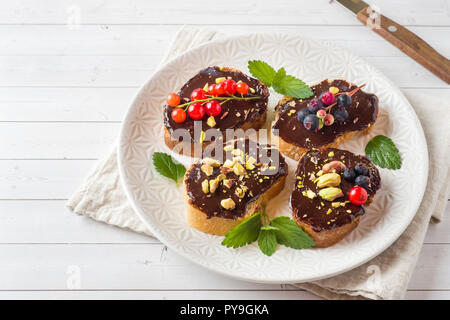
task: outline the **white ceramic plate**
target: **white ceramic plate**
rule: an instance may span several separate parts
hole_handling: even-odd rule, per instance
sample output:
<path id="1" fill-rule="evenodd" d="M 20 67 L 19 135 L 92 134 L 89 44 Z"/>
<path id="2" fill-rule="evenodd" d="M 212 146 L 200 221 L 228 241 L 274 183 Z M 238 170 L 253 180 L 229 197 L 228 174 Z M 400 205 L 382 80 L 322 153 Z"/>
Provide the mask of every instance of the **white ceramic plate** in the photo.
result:
<path id="1" fill-rule="evenodd" d="M 426 142 L 420 122 L 409 103 L 397 87 L 379 71 L 357 56 L 333 45 L 305 38 L 280 34 L 254 34 L 237 36 L 209 43 L 189 51 L 169 63 L 150 78 L 135 97 L 122 126 L 119 150 L 119 168 L 125 190 L 137 214 L 158 239 L 181 255 L 200 265 L 219 273 L 244 280 L 269 283 L 291 283 L 309 281 L 332 276 L 347 271 L 360 265 L 382 252 L 400 236 L 412 220 L 420 204 L 426 185 L 428 170 L 428 158 Z M 380 133 L 391 137 L 399 149 L 403 160 L 402 169 L 395 171 L 381 169 L 382 186 L 358 227 L 342 241 L 331 247 L 323 249 L 294 250 L 283 246 L 279 247 L 273 256 L 268 257 L 261 253 L 256 243 L 239 249 L 226 248 L 220 244 L 223 237 L 209 235 L 191 228 L 186 224 L 181 189 L 155 171 L 151 162 L 151 155 L 156 151 L 171 152 L 163 142 L 162 106 L 168 93 L 178 91 L 182 84 L 204 67 L 214 65 L 233 66 L 248 74 L 247 63 L 249 59 L 261 59 L 278 68 L 283 66 L 288 72 L 311 84 L 323 79 L 343 78 L 358 84 L 366 84 L 365 91 L 376 93 L 380 101 L 380 115 L 370 136 L 358 136 L 340 147 L 363 155 L 367 140 Z M 288 199 L 293 183 L 292 173 L 295 169 L 295 161 L 289 161 L 290 172 L 284 191 L 279 195 L 275 205 L 268 205 L 269 213 L 289 216 Z M 280 96 L 272 91 L 268 106 L 271 111 Z M 192 160 L 177 156 L 180 161 L 187 164 Z"/>

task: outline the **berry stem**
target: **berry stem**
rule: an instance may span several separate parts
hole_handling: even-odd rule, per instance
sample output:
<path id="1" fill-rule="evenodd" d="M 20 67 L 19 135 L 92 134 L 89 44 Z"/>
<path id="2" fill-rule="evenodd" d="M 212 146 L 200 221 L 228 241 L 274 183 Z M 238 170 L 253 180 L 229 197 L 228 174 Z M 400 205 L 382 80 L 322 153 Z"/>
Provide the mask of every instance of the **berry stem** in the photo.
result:
<path id="1" fill-rule="evenodd" d="M 356 88 L 351 91 L 347 92 L 341 92 L 335 95 L 346 94 L 350 96 L 350 97 L 352 96 L 363 87 L 366 85 L 364 84 Z M 328 111 L 338 103 L 337 102 L 333 103 L 334 104 L 327 106 L 329 107 L 323 108 L 327 111 Z"/>
<path id="2" fill-rule="evenodd" d="M 186 107 L 185 112 L 189 106 L 190 105 L 197 102 L 204 103 L 213 100 L 223 100 L 223 102 L 221 102 L 221 104 L 231 100 L 236 100 L 243 101 L 259 99 L 262 97 L 237 97 L 233 95 L 225 97 L 221 97 L 209 96 L 209 98 L 197 100 L 195 100 L 182 104 L 178 105 L 177 108 L 181 108 Z"/>

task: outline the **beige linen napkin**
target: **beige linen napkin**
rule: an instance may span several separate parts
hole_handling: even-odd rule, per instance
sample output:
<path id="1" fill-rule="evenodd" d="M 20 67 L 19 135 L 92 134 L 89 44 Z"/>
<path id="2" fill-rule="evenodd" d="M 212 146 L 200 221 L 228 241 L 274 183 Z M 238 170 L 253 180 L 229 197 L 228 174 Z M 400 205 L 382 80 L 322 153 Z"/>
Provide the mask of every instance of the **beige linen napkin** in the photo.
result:
<path id="1" fill-rule="evenodd" d="M 420 252 L 429 221 L 432 216 L 438 221 L 442 219 L 450 189 L 450 168 L 449 164 L 450 148 L 450 112 L 450 104 L 441 99 L 410 92 L 407 96 L 420 119 L 427 139 L 430 162 L 429 178 L 425 196 L 414 220 L 401 237 L 387 250 L 364 265 L 343 274 L 331 278 L 309 283 L 296 284 L 297 288 L 303 288 L 327 299 L 356 299 L 360 298 L 379 299 L 398 299 L 403 297 Z M 130 205 L 121 185 L 117 165 L 116 146 L 106 158 L 98 162 L 79 189 L 68 201 L 67 206 L 77 214 L 84 215 L 103 222 L 149 235 L 151 234 L 136 215 Z M 184 27 L 175 38 L 161 65 L 185 51 L 208 41 L 224 37 L 220 34 L 191 27 Z"/>

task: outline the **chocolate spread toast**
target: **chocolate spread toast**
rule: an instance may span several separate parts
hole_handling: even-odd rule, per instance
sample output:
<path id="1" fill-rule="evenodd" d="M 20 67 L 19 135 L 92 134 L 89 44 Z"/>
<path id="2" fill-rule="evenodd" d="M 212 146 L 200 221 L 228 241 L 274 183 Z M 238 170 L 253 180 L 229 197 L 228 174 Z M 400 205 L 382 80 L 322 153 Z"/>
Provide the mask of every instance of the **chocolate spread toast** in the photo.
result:
<path id="1" fill-rule="evenodd" d="M 308 151 L 300 160 L 296 172 L 296 179 L 290 202 L 293 218 L 314 240 L 317 247 L 327 247 L 334 244 L 342 239 L 358 225 L 360 217 L 366 212 L 362 205 L 357 205 L 349 201 L 349 191 L 357 185 L 366 190 L 366 205 L 370 204 L 373 197 L 381 185 L 380 176 L 378 170 L 368 158 L 343 150 L 330 148 L 328 149 Z"/>
<path id="2" fill-rule="evenodd" d="M 288 170 L 287 163 L 278 150 L 269 145 L 261 145 L 251 140 L 242 138 L 228 143 L 216 152 L 212 152 L 211 157 L 204 157 L 192 165 L 185 174 L 184 183 L 184 190 L 187 213 L 187 220 L 189 225 L 203 232 L 219 235 L 224 235 L 231 229 L 252 215 L 283 189 Z"/>
<path id="3" fill-rule="evenodd" d="M 377 118 L 378 112 L 378 99 L 375 94 L 366 93 L 354 84 L 344 80 L 325 80 L 311 87 L 315 95 L 304 100 L 287 97 L 282 98 L 276 107 L 276 120 L 273 126 L 273 140 L 278 138 L 279 148 L 282 153 L 297 160 L 305 153 L 312 148 L 321 149 L 332 147 L 338 147 L 340 143 L 344 142 L 352 138 L 358 132 L 366 134 L 370 131 Z M 311 123 L 306 123 L 304 119 L 308 114 L 315 115 L 320 118 L 312 125 L 319 126 L 311 128 Z M 324 104 L 325 98 L 331 98 L 330 105 Z M 323 98 L 324 94 L 329 94 L 329 97 Z"/>
<path id="4" fill-rule="evenodd" d="M 234 93 L 237 99 L 219 100 L 215 103 L 220 102 L 220 112 L 212 118 L 207 114 L 200 119 L 193 120 L 188 114 L 182 123 L 176 122 L 171 115 L 177 106 L 173 107 L 166 104 L 164 107 L 164 139 L 167 146 L 175 151 L 179 153 L 189 154 L 193 156 L 193 148 L 195 143 L 201 143 L 203 148 L 215 138 L 206 139 L 201 135 L 208 130 L 218 130 L 223 136 L 227 129 L 241 129 L 246 130 L 251 128 L 258 129 L 262 127 L 265 122 L 269 92 L 267 87 L 260 81 L 247 75 L 236 69 L 225 67 L 211 66 L 202 70 L 183 85 L 178 93 L 181 105 L 192 101 L 192 92 L 197 89 L 201 88 L 205 89 L 206 98 L 212 97 L 208 91 L 211 85 L 226 80 L 234 82 L 234 86 L 242 82 L 246 85 L 246 93 L 243 95 L 238 92 Z M 183 140 L 175 135 L 174 131 L 181 128 L 188 130 L 188 138 Z M 196 122 L 201 132 L 194 132 L 194 124 Z M 226 93 L 216 95 L 223 98 L 231 95 Z M 174 148 L 181 143 L 183 143 L 178 148 Z M 249 100 L 237 100 L 243 98 Z M 200 103 L 205 106 L 205 102 Z"/>

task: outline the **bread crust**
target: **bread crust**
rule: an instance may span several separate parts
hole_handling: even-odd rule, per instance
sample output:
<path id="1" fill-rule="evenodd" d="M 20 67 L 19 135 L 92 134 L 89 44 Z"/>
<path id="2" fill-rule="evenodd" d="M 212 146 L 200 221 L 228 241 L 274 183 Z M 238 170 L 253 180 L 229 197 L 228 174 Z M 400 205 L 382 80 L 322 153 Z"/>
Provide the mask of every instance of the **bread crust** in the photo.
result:
<path id="1" fill-rule="evenodd" d="M 221 217 L 215 217 L 207 218 L 206 213 L 190 203 L 189 196 L 187 195 L 185 182 L 183 182 L 183 195 L 186 205 L 186 218 L 188 225 L 198 230 L 206 233 L 220 236 L 225 235 L 233 228 L 253 215 L 256 211 L 260 209 L 283 190 L 286 178 L 286 176 L 282 176 L 277 180 L 274 183 L 269 189 L 247 205 L 245 214 L 237 219 L 229 219 Z"/>
<path id="2" fill-rule="evenodd" d="M 285 141 L 280 136 L 271 135 L 271 140 L 272 144 L 276 145 L 282 154 L 291 158 L 298 161 L 303 155 L 307 153 L 310 149 L 300 147 Z M 317 149 L 321 151 L 328 148 L 338 148 L 340 144 L 341 144 L 352 139 L 355 134 L 359 133 L 365 135 L 369 134 L 373 127 L 371 124 L 368 128 L 362 131 L 351 131 L 344 134 L 340 136 L 333 142 L 329 144 L 324 145 Z"/>
<path id="3" fill-rule="evenodd" d="M 360 220 L 360 216 L 356 217 L 354 220 L 347 224 L 328 230 L 322 230 L 318 232 L 314 231 L 312 226 L 297 219 L 295 215 L 293 215 L 293 218 L 299 226 L 303 228 L 314 240 L 315 244 L 315 247 L 322 247 L 322 248 L 331 246 L 340 241 L 348 234 L 355 229 L 358 225 Z"/>

